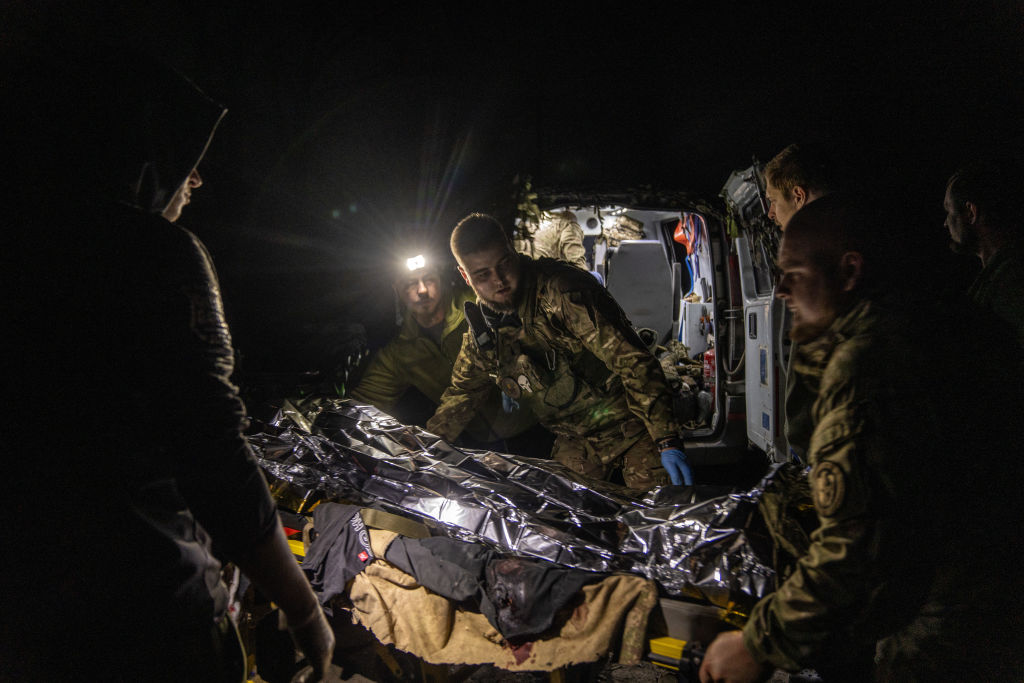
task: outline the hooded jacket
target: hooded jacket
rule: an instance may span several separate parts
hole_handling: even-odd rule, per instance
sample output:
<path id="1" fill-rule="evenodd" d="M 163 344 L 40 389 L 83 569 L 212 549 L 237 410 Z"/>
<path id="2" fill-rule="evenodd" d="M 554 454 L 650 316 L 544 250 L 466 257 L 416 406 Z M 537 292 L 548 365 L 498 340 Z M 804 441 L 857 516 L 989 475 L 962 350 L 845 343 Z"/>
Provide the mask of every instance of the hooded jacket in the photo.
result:
<path id="1" fill-rule="evenodd" d="M 7 464 L 8 509 L 13 518 L 29 522 L 38 534 L 29 555 L 5 554 L 4 571 L 11 598 L 4 612 L 1 658 L 35 675 L 74 653 L 75 671 L 94 672 L 128 648 L 163 643 L 162 647 L 178 647 L 174 634 L 201 632 L 224 614 L 227 598 L 217 557 L 232 558 L 267 536 L 278 522 L 269 493 L 242 433 L 245 411 L 229 378 L 233 368 L 233 349 L 210 256 L 196 236 L 159 215 L 203 155 L 224 110 L 175 73 L 142 59 L 119 59 L 111 55 L 66 67 L 61 82 L 48 84 L 73 104 L 87 90 L 92 98 L 41 123 L 40 169 L 51 164 L 46 203 L 28 186 L 13 230 L 20 238 L 20 261 L 7 274 L 18 282 L 16 349 L 5 361 L 10 423 L 19 432 Z"/>

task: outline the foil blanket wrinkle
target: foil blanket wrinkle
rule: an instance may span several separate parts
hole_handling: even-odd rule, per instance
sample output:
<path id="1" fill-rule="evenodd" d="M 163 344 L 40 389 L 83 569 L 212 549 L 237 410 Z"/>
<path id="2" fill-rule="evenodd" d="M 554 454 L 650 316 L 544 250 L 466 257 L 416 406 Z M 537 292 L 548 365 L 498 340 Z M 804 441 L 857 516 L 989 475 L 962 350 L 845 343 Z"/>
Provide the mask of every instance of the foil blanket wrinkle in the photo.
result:
<path id="1" fill-rule="evenodd" d="M 585 480 L 554 461 L 513 456 L 490 451 L 457 448 L 418 427 L 404 425 L 373 407 L 338 398 L 310 398 L 285 401 L 272 419 L 247 437 L 274 491 L 289 490 L 279 502 L 284 508 L 292 497 L 308 505 L 319 500 L 337 500 L 375 507 L 427 523 L 434 533 L 485 544 L 508 554 L 544 559 L 567 567 L 596 572 L 630 572 L 654 580 L 666 595 L 704 600 L 723 608 L 744 613 L 774 588 L 776 571 L 772 564 L 772 542 L 758 511 L 758 500 L 780 465 L 773 466 L 761 482 L 747 492 L 713 487 L 662 487 L 637 500 L 615 484 Z"/>

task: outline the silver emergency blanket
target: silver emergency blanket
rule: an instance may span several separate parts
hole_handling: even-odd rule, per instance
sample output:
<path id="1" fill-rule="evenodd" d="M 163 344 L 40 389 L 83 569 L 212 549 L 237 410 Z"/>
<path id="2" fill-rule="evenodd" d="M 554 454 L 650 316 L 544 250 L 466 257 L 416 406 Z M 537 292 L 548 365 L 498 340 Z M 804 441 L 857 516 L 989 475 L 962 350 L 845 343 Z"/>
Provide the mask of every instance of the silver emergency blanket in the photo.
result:
<path id="1" fill-rule="evenodd" d="M 413 518 L 450 537 L 484 543 L 503 552 L 548 560 L 568 567 L 597 572 L 626 571 L 654 579 L 667 595 L 703 599 L 732 612 L 746 613 L 756 601 L 774 588 L 770 541 L 758 521 L 757 502 L 775 468 L 752 490 L 722 494 L 721 487 L 703 492 L 701 487 L 660 487 L 637 501 L 618 486 L 584 479 L 553 461 L 455 447 L 416 426 L 407 426 L 372 407 L 341 399 L 310 399 L 285 402 L 262 431 L 248 438 L 275 492 L 286 491 L 285 499 L 307 504 L 320 500 L 352 502 Z"/>

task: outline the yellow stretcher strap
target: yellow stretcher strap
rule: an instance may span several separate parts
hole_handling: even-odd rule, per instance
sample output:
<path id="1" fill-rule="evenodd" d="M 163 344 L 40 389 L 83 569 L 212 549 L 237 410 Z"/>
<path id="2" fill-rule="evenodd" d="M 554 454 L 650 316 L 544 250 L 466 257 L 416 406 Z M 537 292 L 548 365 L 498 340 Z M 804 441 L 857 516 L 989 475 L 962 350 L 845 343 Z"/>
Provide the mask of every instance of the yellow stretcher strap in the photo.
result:
<path id="1" fill-rule="evenodd" d="M 303 544 L 301 540 L 288 540 L 287 542 L 290 548 L 293 555 L 297 558 L 304 558 L 305 554 L 305 549 Z"/>

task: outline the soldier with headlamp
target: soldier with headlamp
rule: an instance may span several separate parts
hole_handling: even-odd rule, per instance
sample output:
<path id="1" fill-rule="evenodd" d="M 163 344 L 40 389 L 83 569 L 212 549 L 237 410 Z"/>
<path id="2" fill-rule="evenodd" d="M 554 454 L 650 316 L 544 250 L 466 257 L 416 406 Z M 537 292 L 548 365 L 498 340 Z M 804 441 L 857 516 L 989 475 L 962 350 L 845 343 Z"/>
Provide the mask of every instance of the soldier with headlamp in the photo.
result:
<path id="1" fill-rule="evenodd" d="M 467 328 L 463 308 L 464 303 L 475 298 L 471 290 L 455 284 L 446 274 L 448 269 L 428 252 L 414 251 L 397 259 L 393 287 L 403 316 L 397 335 L 374 355 L 357 385 L 350 394 L 355 400 L 369 403 L 390 414 L 411 389 L 417 390 L 436 407 L 450 382 L 452 369 Z M 536 424 L 536 418 L 527 410 L 503 403 L 496 389 L 478 408 L 474 417 L 463 431 L 462 440 L 479 447 L 517 436 Z M 503 450 L 515 450 L 504 443 Z"/>

